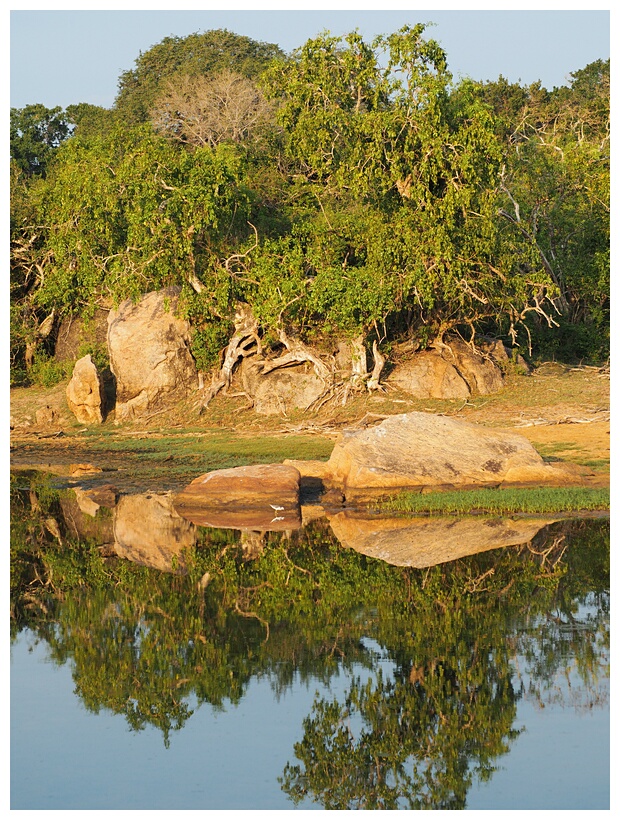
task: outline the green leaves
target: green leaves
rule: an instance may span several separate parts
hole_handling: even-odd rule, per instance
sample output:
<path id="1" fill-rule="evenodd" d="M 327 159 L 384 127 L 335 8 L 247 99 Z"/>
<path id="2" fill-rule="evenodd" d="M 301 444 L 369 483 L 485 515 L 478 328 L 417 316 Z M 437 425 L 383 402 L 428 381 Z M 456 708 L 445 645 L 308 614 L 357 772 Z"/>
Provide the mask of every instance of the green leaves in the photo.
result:
<path id="1" fill-rule="evenodd" d="M 60 107 L 49 109 L 41 104 L 33 104 L 20 109 L 12 108 L 10 114 L 10 142 L 11 160 L 28 175 L 44 175 L 49 161 L 54 151 L 71 134 L 71 123 Z"/>
<path id="2" fill-rule="evenodd" d="M 358 31 L 339 37 L 323 32 L 286 58 L 277 47 L 221 31 L 166 39 L 139 57 L 135 69 L 122 75 L 117 106 L 111 111 L 81 104 L 62 110 L 31 106 L 11 113 L 12 165 L 12 312 L 16 357 L 22 356 L 27 338 L 50 312 L 78 314 L 172 284 L 184 285 L 201 367 L 215 364 L 237 300 L 249 303 L 268 339 L 286 328 L 317 343 L 330 337 L 373 333 L 388 342 L 404 334 L 423 346 L 455 328 L 470 337 L 480 329 L 498 331 L 528 345 L 542 327 L 552 331 L 548 349 L 571 351 L 573 356 L 606 355 L 609 341 L 609 64 L 598 61 L 575 73 L 570 86 L 548 92 L 538 84 L 526 89 L 502 79 L 485 85 L 466 80 L 454 85 L 443 49 L 418 25 L 366 42 Z M 176 77 L 175 89 L 190 105 L 194 138 L 173 145 L 144 122 L 155 98 Z M 261 115 L 254 131 L 238 117 L 239 95 L 225 93 L 228 130 L 211 127 L 221 114 L 211 98 L 217 73 L 233 69 L 239 76 Z M 158 126 L 174 126 L 177 107 L 171 95 Z M 271 101 L 266 106 L 252 82 L 260 84 Z M 209 106 L 195 99 L 202 87 Z"/>
<path id="3" fill-rule="evenodd" d="M 118 128 L 108 137 L 86 139 L 74 138 L 59 153 L 46 185 L 38 192 L 40 213 L 46 225 L 46 242 L 52 260 L 37 296 L 38 304 L 81 312 L 96 299 L 118 300 L 205 275 L 221 248 L 222 237 L 237 216 L 242 217 L 248 199 L 238 186 L 241 167 L 238 156 L 224 148 L 214 151 L 204 148 L 189 153 L 176 150 L 163 139 L 154 135 L 148 126 L 132 129 Z"/>
<path id="4" fill-rule="evenodd" d="M 249 78 L 257 77 L 271 60 L 283 54 L 277 45 L 258 41 L 222 29 L 194 33 L 184 37 L 169 36 L 139 55 L 135 62 L 135 68 L 122 73 L 119 79 L 119 92 L 116 102 L 116 108 L 132 124 L 147 121 L 152 106 L 155 100 L 164 90 L 166 83 L 184 77 L 203 77 L 217 74 L 224 70 L 233 70 Z"/>
<path id="5" fill-rule="evenodd" d="M 592 338 L 586 347 L 572 353 L 578 356 L 599 355 L 608 349 L 609 297 L 609 187 L 610 175 L 609 126 L 609 62 L 597 61 L 574 75 L 571 89 L 564 87 L 549 93 L 535 86 L 529 89 L 506 150 L 506 171 L 502 181 L 502 214 L 530 247 L 530 259 L 557 287 L 557 305 L 565 325 L 581 324 L 590 329 Z"/>

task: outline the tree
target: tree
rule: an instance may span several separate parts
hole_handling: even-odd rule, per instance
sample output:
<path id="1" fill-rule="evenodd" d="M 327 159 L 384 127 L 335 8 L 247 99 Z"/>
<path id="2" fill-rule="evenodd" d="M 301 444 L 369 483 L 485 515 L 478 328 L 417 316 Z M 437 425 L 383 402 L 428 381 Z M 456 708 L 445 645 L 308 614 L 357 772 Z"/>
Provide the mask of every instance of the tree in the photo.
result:
<path id="1" fill-rule="evenodd" d="M 558 290 L 557 304 L 563 332 L 555 334 L 555 344 L 566 354 L 568 345 L 574 357 L 605 357 L 609 349 L 610 227 L 610 145 L 609 62 L 598 61 L 572 75 L 571 85 L 548 92 L 539 85 L 531 86 L 507 144 L 505 164 L 501 180 L 501 215 L 528 246 Z"/>
<path id="2" fill-rule="evenodd" d="M 283 55 L 278 45 L 258 41 L 221 29 L 188 35 L 184 37 L 167 37 L 140 55 L 135 62 L 135 68 L 121 74 L 115 106 L 127 122 L 146 122 L 156 99 L 165 93 L 167 84 L 170 80 L 176 84 L 182 76 L 205 77 L 218 74 L 226 70 L 235 72 L 247 78 L 253 78 L 259 75 L 273 58 Z"/>
<path id="3" fill-rule="evenodd" d="M 225 141 L 240 143 L 256 134 L 257 130 L 269 122 L 271 111 L 261 92 L 251 80 L 230 70 L 212 76 L 183 76 L 175 81 L 169 81 L 165 91 L 156 101 L 149 117 L 156 130 L 185 144 L 197 146 L 207 145 L 214 147 Z"/>
<path id="4" fill-rule="evenodd" d="M 59 318 L 68 314 L 88 316 L 95 306 L 109 307 L 119 301 L 170 285 L 185 285 L 188 292 L 200 291 L 201 310 L 193 309 L 196 317 L 228 316 L 234 299 L 234 284 L 219 261 L 231 251 L 236 233 L 246 231 L 247 195 L 241 188 L 242 161 L 229 146 L 221 146 L 215 151 L 205 146 L 189 153 L 178 149 L 146 125 L 131 129 L 119 125 L 108 134 L 88 138 L 76 136 L 61 146 L 46 179 L 28 195 L 31 210 L 14 236 L 13 270 L 16 308 L 26 297 L 23 286 L 27 283 L 27 303 Z M 208 351 L 206 356 L 217 356 L 217 351 Z"/>
<path id="5" fill-rule="evenodd" d="M 55 149 L 70 136 L 72 130 L 70 122 L 60 107 L 49 109 L 41 104 L 33 104 L 20 109 L 12 108 L 10 114 L 10 144 L 11 160 L 17 167 L 30 176 L 45 175 L 47 164 Z"/>
<path id="6" fill-rule="evenodd" d="M 277 118 L 285 133 L 285 150 L 294 167 L 294 189 L 300 202 L 294 229 L 283 245 L 296 241 L 294 255 L 304 258 L 304 273 L 288 266 L 278 246 L 272 266 L 294 279 L 295 287 L 279 286 L 282 297 L 270 311 L 284 322 L 304 321 L 298 331 L 309 332 L 313 322 L 334 323 L 338 328 L 368 335 L 372 328 L 379 339 L 405 330 L 420 344 L 442 344 L 444 334 L 454 328 L 466 328 L 472 340 L 483 322 L 506 320 L 513 334 L 531 311 L 548 317 L 556 287 L 543 265 L 522 265 L 522 247 L 502 249 L 501 226 L 497 218 L 502 156 L 495 119 L 467 83 L 462 84 L 460 94 L 451 96 L 445 53 L 435 41 L 423 39 L 424 26 L 418 25 L 366 44 L 357 32 L 340 39 L 326 34 L 309 41 L 288 60 L 275 62 L 263 77 L 269 96 L 279 102 Z M 271 248 L 264 246 L 253 257 L 257 266 L 265 266 Z"/>
<path id="7" fill-rule="evenodd" d="M 101 136 L 109 135 L 119 121 L 119 114 L 113 109 L 107 109 L 103 107 L 86 103 L 80 103 L 67 106 L 65 113 L 67 118 L 75 127 L 73 131 L 73 135 L 82 137 Z"/>

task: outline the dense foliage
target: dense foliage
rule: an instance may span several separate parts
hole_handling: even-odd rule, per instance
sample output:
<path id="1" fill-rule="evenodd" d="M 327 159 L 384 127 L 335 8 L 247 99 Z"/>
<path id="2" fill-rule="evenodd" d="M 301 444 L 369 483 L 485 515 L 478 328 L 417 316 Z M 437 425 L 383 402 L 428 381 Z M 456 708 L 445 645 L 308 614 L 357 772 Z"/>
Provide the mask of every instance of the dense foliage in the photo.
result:
<path id="1" fill-rule="evenodd" d="M 201 369 L 211 367 L 228 336 L 238 301 L 249 303 L 267 341 L 283 331 L 318 347 L 330 338 L 359 338 L 385 345 L 405 337 L 423 348 L 453 330 L 472 338 L 491 331 L 525 350 L 600 360 L 609 353 L 609 62 L 598 61 L 574 73 L 570 85 L 549 91 L 541 87 L 452 80 L 444 51 L 417 25 L 367 43 L 356 31 L 340 39 L 324 32 L 287 57 L 277 46 L 222 31 L 167 38 L 137 58 L 135 68 L 120 75 L 117 103 L 111 111 L 83 103 L 62 110 L 33 105 L 11 112 L 11 338 L 13 367 L 32 367 L 36 350 L 53 351 L 54 330 L 63 316 L 87 316 L 95 305 L 110 307 L 121 299 L 172 284 L 183 285 L 185 308 L 194 328 L 194 351 Z"/>

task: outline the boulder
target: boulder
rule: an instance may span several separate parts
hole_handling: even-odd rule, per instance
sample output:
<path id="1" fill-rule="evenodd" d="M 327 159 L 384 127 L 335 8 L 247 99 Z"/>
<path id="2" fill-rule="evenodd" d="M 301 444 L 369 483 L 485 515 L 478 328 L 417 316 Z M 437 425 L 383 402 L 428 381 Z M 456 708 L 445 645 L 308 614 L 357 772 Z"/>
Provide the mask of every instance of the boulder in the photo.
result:
<path id="1" fill-rule="evenodd" d="M 486 395 L 500 390 L 504 385 L 502 373 L 491 357 L 474 352 L 471 347 L 460 339 L 450 339 L 448 344 L 440 349 L 428 349 L 414 354 L 410 360 L 395 367 L 389 378 L 390 383 L 418 398 L 453 399 L 466 399 L 473 394 Z"/>
<path id="2" fill-rule="evenodd" d="M 208 526 L 226 526 L 242 529 L 289 529 L 299 525 L 299 497 L 300 475 L 298 470 L 291 466 L 281 465 L 256 465 L 212 471 L 194 480 L 175 498 L 174 505 L 179 514 L 191 521 Z"/>
<path id="3" fill-rule="evenodd" d="M 329 483 L 342 485 L 347 501 L 368 491 L 372 493 L 401 489 L 430 487 L 447 489 L 534 483 L 565 484 L 575 480 L 574 465 L 547 465 L 526 438 L 516 434 L 495 431 L 458 420 L 426 413 L 414 412 L 390 417 L 377 426 L 356 432 L 346 431 L 339 437 L 328 462 L 326 479 Z"/>
<path id="4" fill-rule="evenodd" d="M 83 494 L 89 498 L 100 507 L 113 509 L 116 505 L 119 497 L 119 491 L 112 485 L 104 485 L 87 490 L 82 490 Z"/>
<path id="5" fill-rule="evenodd" d="M 195 362 L 190 351 L 190 326 L 187 321 L 175 316 L 180 288 L 169 288 L 161 291 L 149 293 L 136 304 L 128 299 L 109 313 L 107 340 L 111 369 L 116 381 L 116 421 L 123 421 L 138 417 L 168 394 L 185 395 L 193 388 L 198 387 L 198 375 Z"/>
<path id="6" fill-rule="evenodd" d="M 470 387 L 454 365 L 443 357 L 439 351 L 429 349 L 415 354 L 408 362 L 396 366 L 386 381 L 417 398 L 456 399 L 466 399 L 470 397 L 471 393 Z"/>
<path id="7" fill-rule="evenodd" d="M 78 360 L 75 365 L 71 379 L 67 387 L 66 393 L 67 403 L 71 411 L 81 424 L 101 424 L 103 420 L 104 407 L 103 396 L 103 387 L 101 378 L 93 361 L 90 354 Z"/>
<path id="8" fill-rule="evenodd" d="M 444 351 L 444 356 L 454 359 L 454 365 L 469 387 L 472 394 L 485 395 L 497 392 L 503 388 L 504 382 L 502 372 L 490 355 L 484 355 L 475 351 L 461 339 L 456 338 L 449 341 L 448 349 Z"/>
<path id="9" fill-rule="evenodd" d="M 476 516 L 461 519 L 452 517 L 386 518 L 346 510 L 328 517 L 334 535 L 343 546 L 373 558 L 382 560 L 392 565 L 425 568 L 494 549 L 526 543 L 533 539 L 541 529 L 555 521 L 550 518 L 528 518 L 518 519 Z"/>
<path id="10" fill-rule="evenodd" d="M 240 369 L 243 389 L 253 400 L 255 412 L 262 415 L 282 415 L 294 409 L 306 409 L 325 392 L 325 384 L 316 374 L 311 364 L 307 363 L 280 368 L 265 374 L 260 373 L 266 361 L 255 356 L 244 360 Z"/>
<path id="11" fill-rule="evenodd" d="M 171 494 L 167 493 L 160 494 L 148 493 L 123 496 L 119 499 L 114 511 L 114 530 L 115 550 L 117 555 L 133 562 L 167 572 L 184 572 L 186 568 L 184 552 L 195 544 L 196 534 L 194 525 L 179 515 L 174 508 Z"/>
<path id="12" fill-rule="evenodd" d="M 515 368 L 517 372 L 527 375 L 531 374 L 531 368 L 522 355 L 515 349 L 508 348 L 501 340 L 488 338 L 483 338 L 482 342 L 477 342 L 478 349 L 484 354 L 488 356 L 501 367 L 504 371 L 510 367 Z"/>

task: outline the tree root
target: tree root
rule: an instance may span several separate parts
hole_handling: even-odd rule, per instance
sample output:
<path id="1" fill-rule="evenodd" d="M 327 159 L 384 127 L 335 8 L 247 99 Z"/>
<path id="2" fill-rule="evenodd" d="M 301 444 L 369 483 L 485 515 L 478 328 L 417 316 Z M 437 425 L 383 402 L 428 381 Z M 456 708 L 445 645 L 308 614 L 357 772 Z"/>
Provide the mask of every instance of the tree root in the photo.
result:
<path id="1" fill-rule="evenodd" d="M 239 360 L 250 355 L 259 355 L 262 351 L 260 339 L 258 333 L 258 324 L 249 306 L 239 304 L 235 316 L 235 331 L 224 353 L 224 359 L 218 377 L 214 379 L 211 385 L 207 390 L 202 402 L 201 410 L 206 408 L 210 402 L 221 390 L 225 390 L 230 386 L 234 369 Z"/>
<path id="2" fill-rule="evenodd" d="M 211 385 L 207 388 L 201 401 L 200 413 L 220 391 L 227 391 L 232 381 L 233 372 L 239 360 L 251 356 L 257 356 L 258 372 L 262 377 L 278 369 L 305 363 L 311 364 L 317 377 L 323 382 L 325 389 L 305 410 L 317 411 L 330 401 L 341 402 L 342 406 L 346 404 L 351 393 L 365 389 L 369 391 L 385 391 L 385 387 L 380 384 L 380 378 L 387 359 L 379 351 L 377 341 L 373 341 L 372 351 L 374 364 L 372 372 L 368 373 L 367 356 L 363 335 L 352 340 L 351 373 L 347 380 L 336 381 L 334 363 L 326 364 L 316 351 L 299 340 L 290 338 L 282 328 L 279 333 L 279 340 L 287 351 L 273 359 L 260 359 L 262 351 L 257 322 L 249 306 L 239 304 L 235 317 L 235 331 L 223 354 L 223 360 L 219 373 L 213 376 Z"/>

